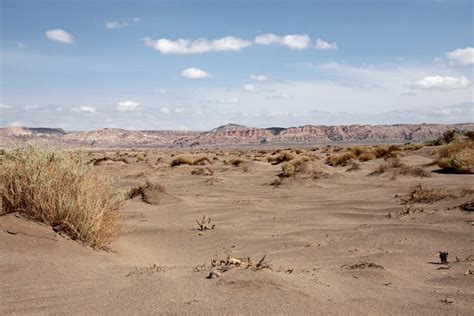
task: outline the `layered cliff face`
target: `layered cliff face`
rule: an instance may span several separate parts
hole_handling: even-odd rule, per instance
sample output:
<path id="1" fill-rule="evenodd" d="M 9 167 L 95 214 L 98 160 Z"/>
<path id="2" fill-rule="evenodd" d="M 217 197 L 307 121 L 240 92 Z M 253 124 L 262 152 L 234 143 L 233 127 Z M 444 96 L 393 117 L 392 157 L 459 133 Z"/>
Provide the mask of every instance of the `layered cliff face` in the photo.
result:
<path id="1" fill-rule="evenodd" d="M 248 128 L 229 126 L 221 127 L 188 139 L 184 142 L 180 142 L 180 145 L 192 144 L 207 145 L 246 144 L 271 143 L 296 143 L 300 144 L 342 142 L 369 142 L 373 143 L 378 142 L 421 142 L 438 138 L 448 129 L 456 129 L 461 131 L 474 129 L 474 124 L 469 123 L 467 124 L 456 124 L 452 125 L 436 124 L 410 124 L 388 125 L 343 125 L 339 126 L 309 125 L 300 127 L 282 128 L 270 128 L 266 129 Z"/>
<path id="2" fill-rule="evenodd" d="M 189 146 L 228 145 L 262 144 L 266 143 L 275 144 L 301 144 L 341 142 L 354 143 L 388 143 L 421 142 L 438 138 L 448 129 L 455 129 L 460 131 L 474 130 L 474 123 L 448 125 L 440 124 L 409 124 L 387 125 L 344 125 L 336 126 L 314 125 L 286 128 L 256 128 L 233 124 L 224 125 L 206 132 L 188 131 L 156 131 L 152 130 L 136 131 L 108 128 L 89 131 L 67 133 L 59 129 L 9 127 L 0 129 L 0 145 L 7 146 L 23 141 L 71 146 L 124 147 L 143 146 L 175 146 L 184 147 Z"/>

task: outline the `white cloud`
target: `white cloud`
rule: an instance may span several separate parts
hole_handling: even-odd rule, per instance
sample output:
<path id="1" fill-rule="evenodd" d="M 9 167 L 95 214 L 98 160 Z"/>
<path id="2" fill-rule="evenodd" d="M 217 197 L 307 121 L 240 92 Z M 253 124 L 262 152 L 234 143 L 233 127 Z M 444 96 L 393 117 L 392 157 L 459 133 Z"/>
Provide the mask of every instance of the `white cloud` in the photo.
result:
<path id="1" fill-rule="evenodd" d="M 132 21 L 135 23 L 137 23 L 141 21 L 142 20 L 138 17 L 134 17 L 133 19 L 132 17 Z"/>
<path id="2" fill-rule="evenodd" d="M 330 43 L 318 38 L 316 41 L 315 46 L 316 49 L 325 50 L 333 49 L 337 49 L 338 47 L 336 42 Z"/>
<path id="3" fill-rule="evenodd" d="M 40 106 L 36 105 L 28 105 L 24 106 L 25 111 L 29 111 L 33 110 L 40 109 Z"/>
<path id="4" fill-rule="evenodd" d="M 264 75 L 255 75 L 253 74 L 249 77 L 253 80 L 258 81 L 267 81 L 270 79 L 266 76 Z"/>
<path id="5" fill-rule="evenodd" d="M 113 29 L 122 28 L 128 26 L 128 23 L 114 20 L 112 21 L 106 21 L 105 26 L 108 29 Z"/>
<path id="6" fill-rule="evenodd" d="M 180 113 L 184 112 L 184 109 L 182 108 L 175 108 L 174 111 L 176 113 Z"/>
<path id="7" fill-rule="evenodd" d="M 461 89 L 469 87 L 471 83 L 470 80 L 463 76 L 459 77 L 452 77 L 448 76 L 444 77 L 440 76 L 429 76 L 414 83 L 413 87 L 418 89 L 431 90 L 446 90 Z"/>
<path id="8" fill-rule="evenodd" d="M 156 40 L 146 37 L 144 40 L 146 45 L 158 51 L 163 54 L 199 54 L 209 52 L 234 51 L 239 51 L 246 47 L 251 46 L 251 41 L 230 36 L 229 36 L 218 39 L 210 40 L 203 38 L 195 40 L 181 39 L 175 40 L 175 41 L 163 38 Z"/>
<path id="9" fill-rule="evenodd" d="M 60 29 L 53 29 L 45 32 L 46 37 L 51 40 L 66 44 L 70 44 L 74 43 L 74 37 L 69 33 L 64 30 Z"/>
<path id="10" fill-rule="evenodd" d="M 450 65 L 469 65 L 474 64 L 474 48 L 470 47 L 468 47 L 464 49 L 457 49 L 453 51 L 446 53 L 446 55 L 450 60 Z"/>
<path id="11" fill-rule="evenodd" d="M 160 109 L 161 112 L 167 114 L 171 111 L 168 109 L 170 108 L 164 107 Z"/>
<path id="12" fill-rule="evenodd" d="M 117 104 L 117 110 L 121 112 L 128 111 L 133 111 L 137 109 L 140 105 L 141 104 L 133 101 L 122 101 Z"/>
<path id="13" fill-rule="evenodd" d="M 283 37 L 282 45 L 284 45 L 292 49 L 300 50 L 305 48 L 309 45 L 310 41 L 310 39 L 308 35 L 287 35 Z"/>
<path id="14" fill-rule="evenodd" d="M 0 109 L 3 108 L 12 108 L 12 106 L 4 104 L 0 104 Z"/>
<path id="15" fill-rule="evenodd" d="M 182 76 L 189 79 L 200 79 L 209 77 L 209 74 L 206 72 L 200 69 L 194 68 L 190 68 L 183 70 L 181 73 Z"/>
<path id="16" fill-rule="evenodd" d="M 239 102 L 239 98 L 233 97 L 235 98 L 219 99 L 218 103 L 237 103 Z"/>
<path id="17" fill-rule="evenodd" d="M 266 99 L 289 99 L 293 97 L 285 93 L 282 94 L 277 94 L 265 96 Z"/>
<path id="18" fill-rule="evenodd" d="M 280 44 L 282 40 L 282 38 L 281 37 L 271 33 L 266 34 L 260 35 L 255 37 L 254 42 L 258 44 L 268 45 L 273 44 Z"/>
<path id="19" fill-rule="evenodd" d="M 278 44 L 286 46 L 292 49 L 300 50 L 305 48 L 309 45 L 310 41 L 310 37 L 305 34 L 301 35 L 295 34 L 297 35 L 293 35 L 279 36 L 271 33 L 260 35 L 255 37 L 254 42 L 258 44 L 268 45 L 273 44 Z"/>
<path id="20" fill-rule="evenodd" d="M 78 112 L 95 113 L 96 113 L 96 109 L 95 107 L 87 106 L 81 106 L 81 107 L 73 109 L 74 110 Z"/>
<path id="21" fill-rule="evenodd" d="M 252 92 L 256 91 L 256 87 L 254 85 L 250 84 L 244 84 L 242 87 L 243 90 L 248 92 Z"/>

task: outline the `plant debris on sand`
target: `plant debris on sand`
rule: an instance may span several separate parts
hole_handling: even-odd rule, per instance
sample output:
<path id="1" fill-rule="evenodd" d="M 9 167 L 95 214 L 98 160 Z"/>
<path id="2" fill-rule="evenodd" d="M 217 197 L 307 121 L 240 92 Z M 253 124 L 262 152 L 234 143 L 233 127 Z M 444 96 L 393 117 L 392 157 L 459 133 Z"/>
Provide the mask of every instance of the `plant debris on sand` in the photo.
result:
<path id="1" fill-rule="evenodd" d="M 266 259 L 266 253 L 257 263 L 253 263 L 250 257 L 236 258 L 229 256 L 225 259 L 219 259 L 215 256 L 211 261 L 211 271 L 210 276 L 215 270 L 222 273 L 234 268 L 249 269 L 253 271 L 256 271 L 264 269 L 271 269 L 271 265 Z"/>

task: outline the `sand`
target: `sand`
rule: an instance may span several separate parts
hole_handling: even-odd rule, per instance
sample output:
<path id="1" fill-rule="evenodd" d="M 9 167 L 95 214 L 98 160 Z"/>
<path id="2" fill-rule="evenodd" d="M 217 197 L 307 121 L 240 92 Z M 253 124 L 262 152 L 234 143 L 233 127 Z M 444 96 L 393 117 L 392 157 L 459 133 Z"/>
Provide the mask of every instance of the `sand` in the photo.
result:
<path id="1" fill-rule="evenodd" d="M 330 167 L 322 163 L 317 165 L 326 174 L 317 178 L 303 174 L 283 180 L 281 185 L 270 185 L 280 171 L 282 166 L 252 160 L 255 150 L 244 151 L 241 158 L 247 161 L 237 167 L 223 162 L 239 156 L 237 150 L 207 151 L 209 157 L 218 157 L 212 163 L 213 176 L 191 175 L 191 170 L 204 167 L 184 165 L 169 168 L 174 150 L 147 150 L 145 158 L 127 158 L 129 163 L 110 161 L 93 166 L 94 170 L 112 175 L 121 190 L 148 180 L 165 185 L 166 191 L 153 197 L 154 204 L 144 203 L 140 197 L 128 201 L 124 209 L 124 226 L 127 231 L 105 251 L 94 250 L 53 231 L 51 227 L 25 219 L 19 213 L 0 217 L 0 314 L 195 314 L 364 314 L 474 314 L 474 269 L 474 214 L 456 207 L 473 198 L 472 192 L 461 194 L 462 189 L 473 189 L 473 176 L 437 173 L 437 166 L 427 167 L 432 177 L 422 179 L 411 176 L 398 176 L 394 180 L 390 174 L 368 177 L 382 159 L 360 163 L 361 170 L 346 172 L 347 167 Z M 426 187 L 441 188 L 454 195 L 433 203 L 416 203 L 417 212 L 398 215 L 403 207 L 400 196 L 406 195 L 410 187 L 421 181 Z M 249 257 L 256 263 L 264 254 L 273 268 L 256 271 L 235 267 L 213 279 L 208 279 L 212 257 Z M 423 149 L 400 158 L 405 164 L 422 165 L 434 161 L 429 150 Z M 210 217 L 216 228 L 200 232 L 196 223 L 204 215 Z M 114 153 L 97 151 L 83 154 L 85 161 Z M 449 251 L 449 265 L 439 265 L 438 251 Z"/>

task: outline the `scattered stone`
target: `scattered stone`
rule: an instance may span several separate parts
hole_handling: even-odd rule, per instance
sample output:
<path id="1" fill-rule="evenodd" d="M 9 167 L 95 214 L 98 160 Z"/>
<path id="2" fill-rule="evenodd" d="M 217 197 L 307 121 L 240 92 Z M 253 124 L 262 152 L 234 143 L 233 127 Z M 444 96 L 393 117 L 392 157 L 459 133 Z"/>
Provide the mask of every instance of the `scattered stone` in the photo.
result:
<path id="1" fill-rule="evenodd" d="M 215 271 L 210 271 L 209 275 L 205 278 L 210 279 L 214 279 L 219 277 L 222 275 L 219 272 Z"/>
<path id="2" fill-rule="evenodd" d="M 440 251 L 439 254 L 441 264 L 447 264 L 448 262 L 448 254 L 449 254 L 448 252 L 444 252 Z"/>

